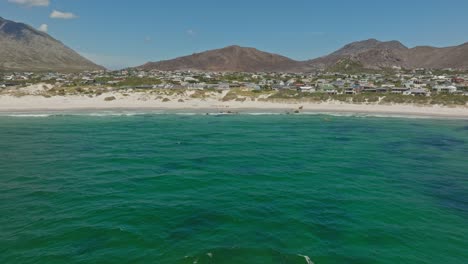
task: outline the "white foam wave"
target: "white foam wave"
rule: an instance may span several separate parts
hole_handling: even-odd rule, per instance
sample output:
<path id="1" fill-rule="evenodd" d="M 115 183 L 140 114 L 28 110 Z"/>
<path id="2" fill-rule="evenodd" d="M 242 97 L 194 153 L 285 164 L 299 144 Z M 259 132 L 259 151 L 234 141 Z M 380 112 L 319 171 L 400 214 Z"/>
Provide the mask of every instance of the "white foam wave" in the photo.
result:
<path id="1" fill-rule="evenodd" d="M 41 118 L 53 116 L 50 114 L 8 114 L 10 115 L 6 115 L 4 116 L 13 117 L 39 117 Z"/>
<path id="2" fill-rule="evenodd" d="M 306 258 L 305 259 L 307 264 L 314 264 L 314 261 L 313 263 L 309 257 L 305 255 L 301 255 L 299 254 L 298 256 Z"/>
<path id="3" fill-rule="evenodd" d="M 23 113 L 19 112 L 15 113 L 0 113 L 0 116 L 27 118 L 42 118 L 53 117 L 76 116 L 105 117 L 127 117 L 147 115 L 170 115 L 191 116 L 206 115 L 213 116 L 236 115 L 262 116 L 273 115 L 300 115 L 323 116 L 342 117 L 365 118 L 393 118 L 416 119 L 428 119 L 447 118 L 427 115 L 410 114 L 374 113 L 364 113 L 342 112 L 322 112 L 306 111 L 298 113 L 276 112 L 237 112 L 229 113 L 225 112 L 221 113 L 213 112 L 182 112 L 160 111 L 136 112 L 121 112 L 117 111 L 101 112 L 54 112 L 32 113 Z"/>
<path id="4" fill-rule="evenodd" d="M 244 114 L 256 116 L 269 115 L 284 115 L 284 113 L 272 112 L 255 112 L 257 113 L 253 112 L 255 113 L 246 113 Z"/>
<path id="5" fill-rule="evenodd" d="M 416 119 L 433 119 L 438 117 L 436 116 L 423 115 L 413 114 L 403 114 L 381 113 L 362 113 L 342 112 L 302 112 L 298 114 L 295 115 L 322 115 L 338 117 L 345 117 L 366 118 L 395 118 Z"/>
<path id="6" fill-rule="evenodd" d="M 26 117 L 30 118 L 39 117 L 43 118 L 48 117 L 54 117 L 75 116 L 80 116 L 101 117 L 123 116 L 131 116 L 144 115 L 147 113 L 127 112 L 122 113 L 118 112 L 100 112 L 86 113 L 72 112 L 68 113 L 64 112 L 66 113 L 42 113 L 36 114 L 22 113 L 4 114 L 0 114 L 0 116 L 15 117 Z M 150 113 L 153 114 L 157 114 L 155 113 Z"/>
<path id="7" fill-rule="evenodd" d="M 189 116 L 201 115 L 201 113 L 175 113 L 176 115 Z"/>
<path id="8" fill-rule="evenodd" d="M 98 113 L 80 114 L 71 114 L 73 115 L 80 116 L 84 116 L 101 117 L 106 117 L 123 116 L 134 116 L 143 115 L 146 113 L 121 113 L 116 112 L 112 113 Z"/>

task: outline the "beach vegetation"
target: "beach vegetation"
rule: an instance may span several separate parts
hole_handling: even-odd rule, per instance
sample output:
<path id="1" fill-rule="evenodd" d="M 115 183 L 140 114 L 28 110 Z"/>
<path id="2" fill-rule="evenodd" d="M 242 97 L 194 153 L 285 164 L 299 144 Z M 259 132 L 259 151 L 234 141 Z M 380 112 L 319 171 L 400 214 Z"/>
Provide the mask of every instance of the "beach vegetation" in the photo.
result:
<path id="1" fill-rule="evenodd" d="M 232 101 L 237 99 L 238 97 L 238 96 L 235 92 L 231 91 L 229 92 L 223 97 L 222 101 Z"/>

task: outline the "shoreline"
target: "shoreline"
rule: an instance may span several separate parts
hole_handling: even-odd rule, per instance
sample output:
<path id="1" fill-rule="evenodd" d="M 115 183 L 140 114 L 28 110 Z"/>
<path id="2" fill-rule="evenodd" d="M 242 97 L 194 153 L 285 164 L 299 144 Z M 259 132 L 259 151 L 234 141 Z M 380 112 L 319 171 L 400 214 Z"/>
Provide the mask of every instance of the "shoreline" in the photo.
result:
<path id="1" fill-rule="evenodd" d="M 103 99 L 110 94 L 92 98 L 80 96 L 71 96 L 47 98 L 39 96 L 26 96 L 22 97 L 0 96 L 0 114 L 19 113 L 42 113 L 89 112 L 125 111 L 132 112 L 141 111 L 145 112 L 166 111 L 174 113 L 188 111 L 204 114 L 209 113 L 259 113 L 294 114 L 295 110 L 300 112 L 295 114 L 352 114 L 363 115 L 412 117 L 454 119 L 468 119 L 468 107 L 425 106 L 402 104 L 356 104 L 337 102 L 296 102 L 246 101 L 242 102 L 236 101 L 223 101 L 215 99 L 192 99 L 186 98 L 182 103 L 173 98 L 169 103 L 156 100 L 141 100 L 138 95 L 121 98 L 108 102 Z"/>

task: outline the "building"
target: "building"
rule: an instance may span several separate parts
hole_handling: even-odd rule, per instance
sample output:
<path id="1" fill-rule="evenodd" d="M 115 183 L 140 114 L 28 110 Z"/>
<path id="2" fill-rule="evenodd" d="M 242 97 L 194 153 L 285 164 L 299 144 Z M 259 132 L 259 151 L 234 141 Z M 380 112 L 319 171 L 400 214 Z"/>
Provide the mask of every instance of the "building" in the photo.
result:
<path id="1" fill-rule="evenodd" d="M 392 93 L 395 94 L 402 94 L 408 91 L 409 91 L 409 89 L 405 87 L 393 87 L 391 90 Z"/>
<path id="2" fill-rule="evenodd" d="M 403 92 L 403 95 L 407 95 L 420 96 L 429 96 L 430 94 L 427 90 L 420 88 L 414 88 L 407 91 Z"/>
<path id="3" fill-rule="evenodd" d="M 287 90 L 292 88 L 288 86 L 287 86 L 283 84 L 284 85 L 278 84 L 274 85 L 272 87 L 273 90 L 281 91 L 279 90 Z"/>
<path id="4" fill-rule="evenodd" d="M 372 93 L 384 93 L 388 92 L 388 89 L 386 88 L 380 87 L 376 87 L 372 88 L 368 87 L 363 89 L 363 92 Z"/>
<path id="5" fill-rule="evenodd" d="M 229 83 L 220 83 L 219 85 L 218 83 L 217 89 L 220 90 L 229 90 L 231 87 Z"/>
<path id="6" fill-rule="evenodd" d="M 316 89 L 314 87 L 310 86 L 300 86 L 298 90 L 302 92 L 307 92 L 311 93 L 316 92 Z"/>
<path id="7" fill-rule="evenodd" d="M 434 86 L 432 90 L 437 92 L 440 93 L 455 93 L 457 91 L 457 87 L 456 87 L 452 85 L 447 86 L 445 85 L 436 85 L 438 86 Z"/>
<path id="8" fill-rule="evenodd" d="M 354 88 L 350 87 L 348 89 L 347 87 L 344 91 L 344 94 L 351 95 L 357 94 L 356 90 Z"/>
<path id="9" fill-rule="evenodd" d="M 261 90 L 261 87 L 258 85 L 254 83 L 248 83 L 244 85 L 246 86 L 245 87 L 251 90 Z"/>

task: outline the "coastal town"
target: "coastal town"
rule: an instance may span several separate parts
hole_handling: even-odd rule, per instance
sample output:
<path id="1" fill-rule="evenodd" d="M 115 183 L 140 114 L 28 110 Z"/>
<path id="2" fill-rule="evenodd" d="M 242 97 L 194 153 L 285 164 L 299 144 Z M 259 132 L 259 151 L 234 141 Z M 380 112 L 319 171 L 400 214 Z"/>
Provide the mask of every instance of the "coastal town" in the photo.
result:
<path id="1" fill-rule="evenodd" d="M 22 88 L 37 84 L 47 84 L 48 89 L 58 90 L 65 92 L 70 89 L 79 90 L 88 88 L 98 88 L 115 91 L 122 90 L 132 91 L 153 90 L 207 90 L 228 91 L 235 88 L 255 92 L 270 91 L 285 92 L 292 92 L 299 97 L 312 94 L 333 95 L 349 95 L 370 94 L 416 96 L 432 96 L 440 94 L 458 96 L 462 98 L 468 98 L 468 73 L 456 71 L 449 69 L 432 71 L 424 69 L 406 70 L 395 68 L 390 72 L 367 72 L 350 74 L 346 73 L 317 71 L 313 73 L 245 73 L 178 71 L 143 71 L 135 69 L 129 69 L 114 71 L 98 71 L 75 73 L 52 73 L 14 72 L 0 74 L 0 93 L 13 93 Z"/>

